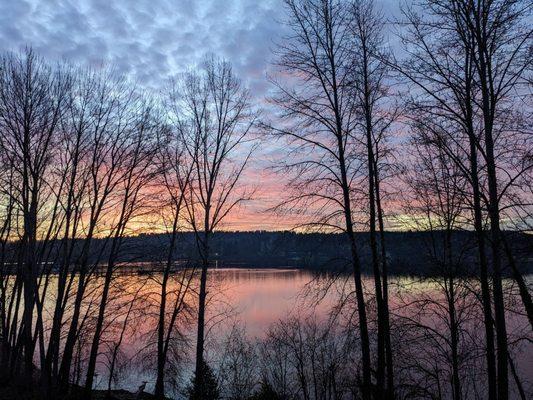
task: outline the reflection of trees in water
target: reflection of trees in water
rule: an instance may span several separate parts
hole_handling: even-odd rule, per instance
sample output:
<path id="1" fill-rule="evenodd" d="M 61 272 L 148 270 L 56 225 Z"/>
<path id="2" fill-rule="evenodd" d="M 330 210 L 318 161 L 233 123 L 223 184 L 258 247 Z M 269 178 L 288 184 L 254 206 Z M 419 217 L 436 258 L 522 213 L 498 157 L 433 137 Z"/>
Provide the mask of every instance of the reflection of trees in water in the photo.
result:
<path id="1" fill-rule="evenodd" d="M 252 269 L 238 268 L 232 269 L 228 268 L 224 268 L 222 273 L 216 273 L 219 271 L 215 270 L 210 272 L 210 280 L 215 281 L 233 282 L 237 283 L 241 282 L 272 280 L 273 275 L 284 280 L 294 280 L 301 279 L 302 275 L 305 276 L 309 275 L 308 271 L 296 269 L 262 269 Z"/>
<path id="2" fill-rule="evenodd" d="M 277 393 L 281 398 L 344 399 L 358 393 L 358 376 L 359 358 L 354 314 L 353 283 L 349 278 L 332 280 L 322 274 L 304 286 L 314 276 L 303 271 L 295 273 L 230 270 L 219 270 L 217 279 L 213 279 L 212 321 L 209 328 L 207 355 L 223 394 L 245 399 L 252 393 L 260 392 Z M 448 312 L 446 304 L 447 281 L 441 279 L 397 278 L 392 285 L 391 298 L 393 346 L 396 355 L 397 389 L 399 396 L 421 398 L 451 398 L 451 362 Z M 95 381 L 99 388 L 123 388 L 134 390 L 142 380 L 148 381 L 147 390 L 152 390 L 155 381 L 156 363 L 158 296 L 161 274 L 118 276 L 113 280 Z M 482 395 L 486 389 L 483 344 L 482 312 L 477 294 L 479 283 L 473 279 L 461 279 L 456 292 L 456 308 L 460 326 L 459 343 L 460 376 L 464 399 Z M 288 316 L 282 315 L 283 310 L 272 310 L 280 319 L 257 337 L 250 337 L 244 324 L 252 325 L 231 306 L 233 290 L 269 280 L 278 285 L 293 274 L 304 276 L 294 287 L 294 296 L 285 301 L 295 303 L 294 312 Z M 195 296 L 191 293 L 171 339 L 165 375 L 168 393 L 180 394 L 188 384 L 192 368 Z M 531 354 L 530 334 L 525 316 L 521 314 L 521 304 L 516 286 L 509 280 L 506 285 L 513 367 L 520 378 L 526 394 L 531 384 L 527 379 L 527 354 Z M 75 349 L 72 376 L 73 383 L 83 383 L 101 286 L 101 278 L 95 278 L 90 281 L 82 308 L 82 329 Z M 169 302 L 175 300 L 183 272 L 170 275 Z M 52 322 L 49 318 L 44 321 L 46 331 Z M 372 282 L 367 280 L 365 287 L 371 292 Z M 376 328 L 376 320 L 370 322 L 371 331 Z M 317 291 L 329 287 L 327 295 Z M 319 299 L 329 307 L 316 305 Z"/>
<path id="3" fill-rule="evenodd" d="M 397 304 L 398 309 L 395 320 L 396 352 L 398 356 L 398 365 L 400 388 L 404 394 L 415 394 L 423 398 L 434 395 L 440 398 L 453 398 L 454 378 L 454 362 L 456 362 L 460 385 L 460 391 L 466 398 L 483 393 L 484 387 L 483 365 L 482 328 L 481 321 L 482 313 L 477 300 L 467 287 L 455 283 L 452 291 L 446 279 L 427 281 L 427 290 L 416 290 L 410 293 L 409 287 L 416 285 L 416 281 L 408 282 L 398 291 Z M 450 301 L 453 297 L 454 308 L 450 309 Z M 452 342 L 452 331 L 456 338 L 456 344 Z M 453 312 L 454 318 L 450 318 Z"/>
<path id="4" fill-rule="evenodd" d="M 95 386 L 99 388 L 111 389 L 124 387 L 130 389 L 136 387 L 139 381 L 134 379 L 146 379 L 150 385 L 155 375 L 156 364 L 157 328 L 161 275 L 142 276 L 138 275 L 116 276 L 112 284 L 106 314 L 106 323 L 102 331 L 101 348 L 98 359 Z M 190 342 L 188 335 L 190 326 L 193 320 L 195 305 L 191 292 L 187 297 L 178 315 L 173 319 L 174 327 L 172 334 L 168 339 L 169 345 L 167 368 L 168 384 L 177 389 L 183 378 L 183 365 L 187 359 L 187 353 Z M 73 383 L 78 384 L 82 383 L 86 372 L 88 355 L 98 310 L 96 305 L 101 297 L 102 278 L 93 278 L 87 288 L 87 294 L 82 305 L 82 319 L 80 332 L 74 353 L 73 370 L 71 376 Z M 168 302 L 174 304 L 183 294 L 182 283 L 190 274 L 189 269 L 171 274 L 168 293 Z M 171 321 L 173 308 L 167 310 L 166 320 Z M 66 306 L 66 318 L 72 310 L 72 303 Z M 45 330 L 52 323 L 49 318 L 45 323 Z"/>
<path id="5" fill-rule="evenodd" d="M 302 313 L 288 316 L 273 324 L 262 338 L 250 339 L 241 325 L 234 326 L 220 343 L 221 352 L 217 362 L 220 384 L 223 392 L 231 398 L 247 398 L 251 393 L 267 391 L 278 394 L 278 398 L 319 399 L 342 399 L 360 395 L 360 377 L 353 371 L 358 371 L 360 357 L 354 328 L 352 287 L 345 286 L 346 292 L 335 311 L 327 314 L 330 318 L 313 313 Z M 398 376 L 395 389 L 399 398 L 453 399 L 454 381 L 449 302 L 450 288 L 445 278 L 419 279 L 401 278 L 395 282 L 391 297 L 393 350 L 397 356 L 395 366 Z M 484 398 L 487 388 L 484 358 L 483 325 L 483 312 L 479 298 L 479 282 L 470 278 L 457 281 L 453 295 L 458 334 L 457 356 L 462 398 Z M 513 396 L 528 395 L 527 354 L 531 352 L 530 343 L 531 335 L 524 314 L 518 317 L 521 307 L 518 295 L 511 281 L 506 281 L 506 292 L 508 296 L 511 354 L 510 364 L 514 381 Z M 370 326 L 372 331 L 378 326 L 373 319 Z"/>

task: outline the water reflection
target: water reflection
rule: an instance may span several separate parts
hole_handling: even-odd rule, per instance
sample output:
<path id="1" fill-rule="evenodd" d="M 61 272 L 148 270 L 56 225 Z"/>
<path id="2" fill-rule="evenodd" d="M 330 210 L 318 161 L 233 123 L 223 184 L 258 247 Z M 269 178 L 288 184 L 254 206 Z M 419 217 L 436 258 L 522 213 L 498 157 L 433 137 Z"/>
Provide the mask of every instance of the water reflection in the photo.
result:
<path id="1" fill-rule="evenodd" d="M 350 276 L 336 277 L 315 274 L 310 271 L 291 269 L 214 269 L 209 273 L 208 326 L 208 357 L 215 360 L 221 348 L 220 341 L 228 335 L 237 320 L 245 326 L 247 337 L 265 339 L 272 325 L 291 316 L 302 318 L 313 313 L 318 321 L 330 318 L 334 309 L 346 322 L 355 312 L 351 303 L 353 296 L 353 281 Z M 107 353 L 112 347 L 121 330 L 124 312 L 134 299 L 134 309 L 120 347 L 120 361 L 114 387 L 135 390 L 141 381 L 148 381 L 147 390 L 152 389 L 155 380 L 153 371 L 156 321 L 161 278 L 160 274 L 130 274 L 118 275 L 115 279 L 107 318 L 109 322 L 105 333 L 98 366 L 97 386 L 103 388 L 107 386 Z M 403 277 L 392 279 L 391 285 L 390 306 L 399 325 L 393 335 L 399 343 L 408 338 L 415 343 L 425 331 L 417 331 L 422 322 L 432 329 L 445 329 L 445 320 L 438 314 L 441 303 L 445 303 L 439 279 L 432 281 Z M 190 293 L 187 300 L 191 304 L 190 313 L 178 321 L 178 332 L 173 362 L 179 366 L 173 376 L 176 385 L 182 385 L 188 380 L 192 366 L 190 362 L 195 332 L 194 309 L 196 294 Z M 513 338 L 523 338 L 518 343 L 520 351 L 515 360 L 517 368 L 524 382 L 533 368 L 533 346 L 528 339 L 527 321 L 520 315 L 509 311 L 509 331 Z M 465 329 L 470 336 L 468 341 L 482 343 L 482 332 L 476 314 L 463 315 L 468 325 Z M 91 310 L 99 296 L 99 283 L 101 278 L 96 277 L 91 283 L 91 294 L 85 303 L 85 313 L 89 316 L 86 331 L 90 338 Z M 170 302 L 179 288 L 180 282 L 178 272 L 169 283 Z M 370 278 L 365 278 L 365 288 L 370 295 L 373 283 Z M 51 309 L 55 299 L 47 297 L 45 307 Z M 79 350 L 79 369 L 83 369 L 83 350 Z M 473 292 L 477 283 L 472 281 L 467 289 Z M 474 365 L 482 365 L 482 355 L 479 355 Z M 335 309 L 339 302 L 347 306 L 341 309 Z M 54 286 L 55 282 L 53 277 L 49 285 Z M 52 320 L 46 320 L 45 325 L 49 326 Z M 83 376 L 79 370 L 74 373 Z M 419 325 L 408 325 L 415 322 Z"/>

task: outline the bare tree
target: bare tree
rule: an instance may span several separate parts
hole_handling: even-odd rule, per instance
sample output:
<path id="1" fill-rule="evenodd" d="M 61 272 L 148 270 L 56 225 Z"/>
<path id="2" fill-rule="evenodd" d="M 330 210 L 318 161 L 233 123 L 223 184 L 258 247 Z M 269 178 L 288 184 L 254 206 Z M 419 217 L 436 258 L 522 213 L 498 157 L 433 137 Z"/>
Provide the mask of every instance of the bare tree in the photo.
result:
<path id="1" fill-rule="evenodd" d="M 92 387 L 94 375 L 110 287 L 123 239 L 132 220 L 143 213 L 146 207 L 146 201 L 149 197 L 143 190 L 153 178 L 155 171 L 153 165 L 156 153 L 156 133 L 159 128 L 159 122 L 153 118 L 152 105 L 141 98 L 137 98 L 135 92 L 130 92 L 121 108 L 117 122 L 118 128 L 116 139 L 120 146 L 112 150 L 111 157 L 122 161 L 117 161 L 117 170 L 120 174 L 120 179 L 116 188 L 116 204 L 118 208 L 118 216 L 112 216 L 111 226 L 112 236 L 96 323 L 94 332 L 86 375 L 84 396 L 89 399 L 92 393 Z"/>
<path id="2" fill-rule="evenodd" d="M 358 356 L 354 346 L 354 336 L 349 332 L 344 332 L 337 324 L 333 325 L 329 322 L 318 322 L 313 315 L 307 316 L 290 316 L 272 325 L 269 330 L 266 338 L 259 343 L 260 353 L 262 357 L 260 361 L 263 378 L 263 384 L 267 384 L 281 398 L 300 398 L 308 400 L 338 400 L 357 396 L 356 379 L 352 373 L 354 366 L 358 364 Z"/>
<path id="3" fill-rule="evenodd" d="M 278 209 L 306 210 L 317 218 L 306 226 L 344 232 L 350 244 L 351 263 L 355 285 L 361 342 L 363 399 L 371 398 L 371 361 L 366 305 L 361 276 L 361 265 L 358 245 L 355 238 L 353 195 L 353 184 L 360 172 L 361 164 L 355 151 L 356 144 L 353 136 L 358 122 L 353 84 L 353 37 L 350 23 L 353 15 L 347 4 L 339 1 L 285 1 L 288 14 L 287 23 L 292 33 L 278 45 L 278 67 L 291 76 L 290 82 L 274 82 L 278 90 L 278 95 L 272 102 L 282 111 L 280 117 L 286 126 L 282 128 L 271 128 L 272 133 L 287 140 L 292 153 L 281 169 L 295 174 L 289 186 L 293 193 Z"/>
<path id="4" fill-rule="evenodd" d="M 408 80 L 412 96 L 410 101 L 415 110 L 432 117 L 423 119 L 431 122 L 431 129 L 435 134 L 435 126 L 439 127 L 432 140 L 445 151 L 450 161 L 455 162 L 469 182 L 472 192 L 465 200 L 472 211 L 474 228 L 477 234 L 482 300 L 485 321 L 488 393 L 490 399 L 496 399 L 498 386 L 499 396 L 507 397 L 507 335 L 505 325 L 501 256 L 501 235 L 496 211 L 504 201 L 508 207 L 515 208 L 510 199 L 519 197 L 514 184 L 531 169 L 528 153 L 522 146 L 516 147 L 516 142 L 525 139 L 507 117 L 517 112 L 512 109 L 513 99 L 507 94 L 520 92 L 520 81 L 527 63 L 525 43 L 531 32 L 518 29 L 525 10 L 514 2 L 493 4 L 483 11 L 485 5 L 466 2 L 432 1 L 425 3 L 429 11 L 424 18 L 414 7 L 405 11 L 407 33 L 401 35 L 408 56 L 404 64 L 395 63 L 394 68 Z M 480 75 L 478 58 L 488 56 L 479 54 L 480 48 L 470 19 L 475 17 L 469 13 L 477 14 L 478 22 L 492 25 L 492 33 L 502 29 L 501 33 L 492 37 L 495 41 L 490 51 L 498 76 L 492 89 L 496 90 L 491 117 L 486 118 L 487 87 Z M 486 253 L 485 216 L 490 220 L 490 241 L 492 256 L 494 289 L 491 294 L 489 279 L 489 258 Z M 494 326 L 496 330 L 498 358 L 498 379 L 496 373 Z M 498 166 L 494 167 L 494 150 L 498 153 Z M 524 304 L 529 303 L 523 289 Z M 483 23 L 480 12 L 488 17 Z M 493 135 L 495 125 L 498 133 Z M 521 99 L 519 94 L 513 100 Z M 494 299 L 494 320 L 492 309 Z M 494 192 L 499 184 L 501 189 Z"/>
<path id="5" fill-rule="evenodd" d="M 448 332 L 444 336 L 449 350 L 445 353 L 450 354 L 451 375 L 449 379 L 453 399 L 463 399 L 461 364 L 459 351 L 460 343 L 461 316 L 471 305 L 465 304 L 469 291 L 461 283 L 460 274 L 465 251 L 454 243 L 454 237 L 464 223 L 463 211 L 468 182 L 457 165 L 447 155 L 443 145 L 436 144 L 433 140 L 434 132 L 431 128 L 438 130 L 440 126 L 434 126 L 430 120 L 424 123 L 414 122 L 413 127 L 414 132 L 415 164 L 409 183 L 413 198 L 411 211 L 419 229 L 425 229 L 431 232 L 428 250 L 430 263 L 434 266 L 436 279 L 443 292 L 443 298 L 435 301 L 426 298 L 416 299 L 422 309 L 429 308 L 426 312 L 431 313 L 431 307 L 444 308 L 444 319 Z M 440 391 L 444 390 L 441 386 Z"/>
<path id="6" fill-rule="evenodd" d="M 0 249 L 0 312 L 1 346 L 0 363 L 3 372 L 0 377 L 2 382 L 8 381 L 10 377 L 10 359 L 12 355 L 11 350 L 13 346 L 11 331 L 11 318 L 18 319 L 13 314 L 12 310 L 13 306 L 13 301 L 17 296 L 18 280 L 16 276 L 13 280 L 11 266 L 13 259 L 12 251 L 9 250 L 10 242 L 15 228 L 15 189 L 14 172 L 8 160 L 4 159 L 2 153 L 2 165 L 0 175 L 0 197 L 2 200 L 1 207 Z"/>
<path id="7" fill-rule="evenodd" d="M 502 192 L 505 188 L 497 171 L 501 164 L 497 162 L 499 138 L 512 127 L 506 118 L 500 118 L 503 112 L 509 110 L 508 94 L 515 92 L 520 84 L 525 71 L 531 67 L 531 39 L 533 30 L 524 28 L 530 13 L 530 5 L 512 0 L 504 0 L 488 4 L 481 2 L 473 4 L 469 1 L 460 2 L 457 7 L 459 11 L 458 16 L 463 20 L 463 34 L 470 38 L 476 78 L 480 93 L 480 107 L 483 125 L 484 152 L 486 161 L 488 188 L 488 210 L 490 225 L 493 277 L 498 379 L 498 399 L 508 399 L 508 348 L 502 282 L 501 250 L 502 240 L 500 214 Z M 518 172 L 518 176 L 533 167 L 533 163 L 529 162 Z"/>
<path id="8" fill-rule="evenodd" d="M 235 324 L 231 329 L 229 333 L 222 343 L 223 351 L 218 365 L 218 380 L 222 389 L 224 397 L 233 400 L 245 400 L 251 398 L 259 381 L 259 365 L 257 357 L 257 349 L 253 342 L 247 338 L 246 331 L 242 326 Z"/>
<path id="9" fill-rule="evenodd" d="M 155 396 L 163 399 L 165 391 L 165 378 L 167 357 L 180 314 L 188 310 L 187 298 L 191 295 L 192 289 L 191 285 L 196 271 L 187 264 L 180 266 L 177 272 L 176 267 L 176 248 L 180 231 L 184 224 L 184 200 L 188 194 L 193 165 L 186 149 L 181 132 L 173 130 L 171 127 L 162 131 L 159 140 L 158 162 L 160 170 L 161 185 L 164 189 L 162 195 L 167 199 L 166 206 L 171 217 L 162 219 L 169 221 L 168 245 L 161 283 L 159 310 L 157 328 L 157 375 L 155 389 Z M 178 277 L 176 293 L 169 293 L 169 281 L 175 273 Z M 175 104 L 171 100 L 168 105 L 170 115 L 179 115 L 180 111 L 174 108 Z M 167 212 L 166 208 L 162 213 L 163 217 Z"/>
<path id="10" fill-rule="evenodd" d="M 75 248 L 82 226 L 83 206 L 89 177 L 88 160 L 88 154 L 90 147 L 90 127 L 93 121 L 91 112 L 94 111 L 93 92 L 97 84 L 97 74 L 93 71 L 75 70 L 71 89 L 69 93 L 69 102 L 61 122 L 61 138 L 56 168 L 60 183 L 56 195 L 60 203 L 64 221 L 63 233 L 61 239 L 61 247 L 58 251 L 59 264 L 56 295 L 52 322 L 46 355 L 43 359 L 42 374 L 45 386 L 57 383 L 59 364 L 61 333 L 61 328 L 64 322 L 64 315 L 74 277 L 71 266 L 75 256 Z"/>
<path id="11" fill-rule="evenodd" d="M 33 329 L 34 325 L 33 315 L 38 298 L 37 279 L 41 266 L 38 259 L 38 227 L 40 223 L 38 217 L 39 211 L 45 201 L 46 185 L 46 175 L 50 168 L 55 146 L 60 119 L 68 97 L 69 80 L 65 71 L 60 68 L 53 68 L 27 48 L 23 54 L 7 54 L 2 57 L 0 71 L 0 128 L 1 132 L 0 146 L 5 157 L 14 169 L 14 173 L 21 186 L 17 196 L 22 224 L 22 233 L 20 244 L 19 271 L 22 277 L 24 305 L 22 328 L 22 343 L 24 359 L 24 372 L 27 382 L 32 379 L 34 349 Z"/>
<path id="12" fill-rule="evenodd" d="M 383 397 L 382 390 L 385 386 L 385 374 L 387 378 L 387 398 L 394 398 L 394 378 L 390 331 L 388 296 L 388 281 L 387 260 L 384 230 L 383 201 L 383 180 L 389 166 L 386 159 L 390 157 L 390 150 L 386 144 L 392 126 L 399 115 L 399 112 L 393 101 L 391 91 L 385 82 L 391 78 L 386 60 L 388 56 L 385 48 L 384 31 L 384 18 L 375 8 L 374 2 L 361 0 L 354 3 L 352 28 L 355 42 L 353 53 L 354 60 L 353 79 L 357 105 L 361 118 L 362 137 L 361 141 L 365 149 L 367 171 L 370 242 L 377 308 L 378 334 L 377 343 L 376 396 Z M 381 253 L 378 248 L 378 230 L 380 245 Z"/>
<path id="13" fill-rule="evenodd" d="M 195 390 L 202 390 L 202 370 L 205 362 L 204 355 L 205 310 L 207 291 L 207 275 L 212 255 L 210 251 L 210 241 L 212 233 L 218 228 L 229 213 L 242 203 L 250 198 L 251 193 L 241 186 L 241 178 L 255 147 L 251 135 L 251 131 L 255 123 L 256 115 L 251 106 L 249 93 L 235 76 L 228 62 L 212 58 L 205 61 L 201 73 L 186 73 L 175 87 L 175 97 L 180 112 L 177 124 L 188 154 L 192 161 L 193 171 L 190 179 L 188 195 L 185 199 L 188 221 L 194 231 L 201 264 L 200 285 L 198 303 L 198 324 L 196 349 Z"/>
<path id="14" fill-rule="evenodd" d="M 83 315 L 83 309 L 87 286 L 93 270 L 101 259 L 103 252 L 94 248 L 94 238 L 98 235 L 110 238 L 116 233 L 116 229 L 107 229 L 104 221 L 114 218 L 115 205 L 120 204 L 122 185 L 128 176 L 128 172 L 125 167 L 131 154 L 128 150 L 134 148 L 134 140 L 133 125 L 136 121 L 132 113 L 134 98 L 134 92 L 127 86 L 127 82 L 108 69 L 97 72 L 89 71 L 87 77 L 80 77 L 83 81 L 81 92 L 88 97 L 84 112 L 72 111 L 72 125 L 84 130 L 88 138 L 87 148 L 84 161 L 84 171 L 80 178 L 82 183 L 80 196 L 82 196 L 79 211 L 82 223 L 79 228 L 79 248 L 73 260 L 69 260 L 74 266 L 68 286 L 75 285 L 74 298 L 59 370 L 59 379 L 64 387 L 69 384 L 72 358 L 77 338 L 81 328 L 80 319 Z M 83 96 L 77 103 L 84 106 Z"/>

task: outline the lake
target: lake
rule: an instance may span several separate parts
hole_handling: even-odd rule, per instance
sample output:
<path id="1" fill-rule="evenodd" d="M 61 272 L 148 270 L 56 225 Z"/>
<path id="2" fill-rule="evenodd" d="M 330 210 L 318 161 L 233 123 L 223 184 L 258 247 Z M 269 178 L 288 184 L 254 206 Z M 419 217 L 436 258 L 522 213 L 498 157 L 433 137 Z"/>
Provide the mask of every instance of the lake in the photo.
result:
<path id="1" fill-rule="evenodd" d="M 272 325 L 289 317 L 303 318 L 312 317 L 320 322 L 327 323 L 333 309 L 339 311 L 338 324 L 346 324 L 353 312 L 351 303 L 352 280 L 351 276 L 340 276 L 335 279 L 330 275 L 318 275 L 310 271 L 294 269 L 212 269 L 209 276 L 207 358 L 215 364 L 223 346 L 223 341 L 237 324 L 251 341 L 265 339 Z M 136 298 L 128 325 L 122 325 L 123 318 L 117 316 L 109 326 L 104 337 L 95 385 L 102 389 L 108 387 L 107 356 L 122 330 L 124 338 L 120 345 L 118 372 L 112 387 L 135 391 L 142 381 L 147 381 L 146 389 L 152 391 L 155 380 L 153 371 L 154 337 L 160 276 L 131 274 L 116 276 L 108 314 L 124 315 L 132 299 Z M 405 331 L 410 334 L 420 326 L 428 325 L 432 330 L 446 332 L 446 316 L 439 305 L 444 303 L 441 281 L 402 277 L 391 279 L 390 300 L 393 324 L 397 323 L 399 328 L 393 331 L 402 337 L 392 337 L 400 344 L 405 338 Z M 532 385 L 531 378 L 533 367 L 533 347 L 527 320 L 520 313 L 520 303 L 512 282 L 506 281 L 506 287 L 510 294 L 508 318 L 509 332 L 514 341 L 512 348 L 518 373 L 526 385 Z M 179 366 L 177 383 L 187 384 L 192 368 L 195 328 L 192 311 L 191 318 L 178 323 L 180 340 L 175 361 Z M 475 299 L 469 293 L 478 283 L 466 280 L 465 285 L 465 300 L 461 300 L 462 307 L 470 313 L 461 314 L 465 321 L 465 341 L 472 345 L 482 343 L 483 338 L 480 319 L 474 311 Z M 83 382 L 83 354 L 79 353 L 79 370 L 74 372 Z M 96 278 L 94 282 L 93 299 L 98 299 L 98 283 L 101 278 Z M 365 288 L 370 294 L 373 283 L 369 278 L 364 278 Z M 179 286 L 177 279 L 169 284 L 170 293 Z M 483 357 L 477 355 L 472 362 L 482 366 Z M 334 308 L 341 300 L 347 304 L 341 310 Z M 188 301 L 194 302 L 196 296 L 190 295 Z M 87 310 L 92 307 L 88 298 Z M 418 325 L 411 325 L 415 319 Z M 46 302 L 54 300 L 50 296 Z M 370 311 L 374 305 L 370 302 Z"/>

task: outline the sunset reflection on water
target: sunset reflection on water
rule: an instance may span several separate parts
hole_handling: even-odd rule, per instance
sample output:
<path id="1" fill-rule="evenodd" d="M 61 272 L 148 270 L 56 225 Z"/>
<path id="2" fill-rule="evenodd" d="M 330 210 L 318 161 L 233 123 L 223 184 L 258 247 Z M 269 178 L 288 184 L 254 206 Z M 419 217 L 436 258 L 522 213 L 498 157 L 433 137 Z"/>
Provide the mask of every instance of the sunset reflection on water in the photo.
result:
<path id="1" fill-rule="evenodd" d="M 311 271 L 296 269 L 273 269 L 222 268 L 209 271 L 209 290 L 207 307 L 208 323 L 208 357 L 216 358 L 222 340 L 228 335 L 235 323 L 245 328 L 249 338 L 264 339 L 272 325 L 290 316 L 300 318 L 312 316 L 321 322 L 331 317 L 331 312 L 341 299 L 345 300 L 347 314 L 355 315 L 351 302 L 353 279 L 350 275 L 338 276 L 334 280 L 330 274 L 319 275 Z M 111 314 L 123 312 L 135 297 L 134 312 L 121 345 L 124 367 L 117 386 L 129 390 L 134 390 L 140 382 L 146 380 L 150 389 L 154 378 L 149 366 L 153 360 L 155 347 L 155 330 L 157 322 L 157 306 L 160 296 L 161 274 L 135 274 L 116 275 L 112 289 L 111 302 L 108 306 L 108 320 L 113 320 L 117 327 L 110 325 L 104 335 L 106 343 L 113 343 L 118 336 L 122 317 Z M 438 307 L 430 302 L 441 303 L 443 294 L 438 280 L 430 281 L 407 277 L 396 277 L 391 279 L 390 294 L 390 305 L 393 316 L 397 318 L 420 312 L 422 320 L 436 327 L 442 323 L 442 318 L 433 316 Z M 182 347 L 184 363 L 182 370 L 185 380 L 192 369 L 192 355 L 196 330 L 194 305 L 196 301 L 196 278 L 193 278 L 192 292 L 187 295 L 187 301 L 191 306 L 189 317 L 179 321 L 178 326 L 185 340 Z M 522 365 L 521 371 L 533 371 L 532 345 L 526 343 L 516 361 Z M 522 316 L 509 313 L 509 332 L 527 336 Z M 97 370 L 100 377 L 95 384 L 100 387 L 107 385 L 105 356 L 101 356 Z M 171 301 L 180 288 L 179 273 L 175 273 L 169 282 L 168 292 Z M 99 295 L 99 282 L 101 278 L 97 277 L 92 281 L 92 298 L 88 298 L 86 308 L 90 308 Z M 370 300 L 373 283 L 370 277 L 364 277 L 364 286 Z M 47 297 L 44 308 L 52 305 L 55 299 Z M 425 302 L 427 310 L 422 310 L 418 301 Z M 107 344 L 103 344 L 100 352 L 105 353 Z M 53 276 L 49 285 L 54 286 L 56 282 Z M 52 322 L 47 320 L 45 326 Z"/>

